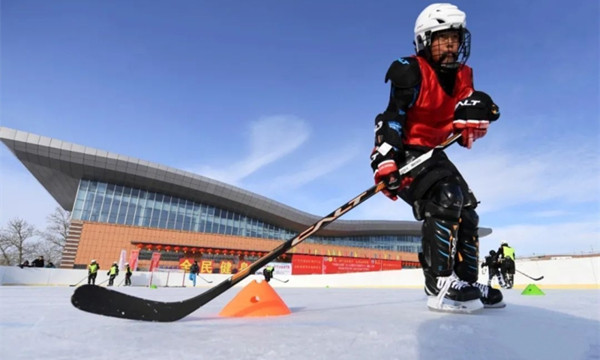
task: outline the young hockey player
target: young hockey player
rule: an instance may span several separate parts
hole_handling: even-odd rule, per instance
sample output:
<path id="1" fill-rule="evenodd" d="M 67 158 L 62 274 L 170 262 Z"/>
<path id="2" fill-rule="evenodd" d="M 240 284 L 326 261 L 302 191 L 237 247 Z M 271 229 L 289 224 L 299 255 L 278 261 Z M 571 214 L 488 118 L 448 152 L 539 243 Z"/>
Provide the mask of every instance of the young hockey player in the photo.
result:
<path id="1" fill-rule="evenodd" d="M 445 140 L 453 133 L 461 133 L 460 145 L 470 149 L 474 141 L 484 136 L 490 122 L 499 119 L 499 109 L 487 93 L 473 90 L 472 69 L 465 64 L 470 52 L 470 34 L 466 27 L 466 14 L 451 4 L 432 4 L 424 9 L 416 20 L 414 38 L 417 55 L 393 61 L 384 80 L 392 82 L 388 108 L 375 118 L 375 145 L 370 159 L 376 183 L 384 181 L 386 188 L 383 193 L 394 201 L 399 197 L 412 206 L 415 219 L 423 220 L 421 261 L 425 277 L 425 291 L 429 296 L 427 304 L 431 310 L 468 313 L 487 307 L 503 307 L 501 291 L 478 283 L 478 216 L 475 211 L 477 201 L 463 177 L 444 153 L 440 152 L 401 179 L 397 169 Z"/>
<path id="2" fill-rule="evenodd" d="M 97 276 L 98 270 L 101 268 L 95 259 L 93 259 L 88 266 L 88 284 L 95 285 L 95 281 Z"/>
<path id="3" fill-rule="evenodd" d="M 107 274 L 109 277 L 109 281 L 107 286 L 112 286 L 114 285 L 114 281 L 116 277 L 119 273 L 118 264 L 115 260 L 112 265 Z"/>
<path id="4" fill-rule="evenodd" d="M 510 289 L 514 286 L 515 263 L 515 252 L 514 248 L 510 247 L 506 241 L 503 241 L 498 251 L 499 261 L 501 265 L 500 268 L 502 275 L 506 281 L 506 288 Z"/>
<path id="5" fill-rule="evenodd" d="M 500 269 L 500 264 L 498 260 L 498 255 L 495 250 L 490 250 L 488 256 L 485 256 L 484 261 L 481 265 L 482 268 L 487 266 L 488 270 L 488 281 L 487 285 L 492 287 L 492 281 L 494 276 L 496 276 L 501 287 L 506 287 L 506 284 L 501 274 Z"/>
<path id="6" fill-rule="evenodd" d="M 191 266 L 189 272 L 190 272 L 189 277 L 190 280 L 192 280 L 194 288 L 196 285 L 197 278 L 200 272 L 200 268 L 197 260 L 194 260 L 194 262 Z"/>
<path id="7" fill-rule="evenodd" d="M 132 270 L 129 263 L 125 263 L 126 268 L 125 277 L 125 286 L 131 286 L 132 282 L 131 281 L 132 274 Z"/>
<path id="8" fill-rule="evenodd" d="M 265 281 L 268 282 L 270 281 L 273 276 L 274 272 L 274 266 L 270 265 L 267 265 L 263 270 L 263 276 L 265 277 Z"/>

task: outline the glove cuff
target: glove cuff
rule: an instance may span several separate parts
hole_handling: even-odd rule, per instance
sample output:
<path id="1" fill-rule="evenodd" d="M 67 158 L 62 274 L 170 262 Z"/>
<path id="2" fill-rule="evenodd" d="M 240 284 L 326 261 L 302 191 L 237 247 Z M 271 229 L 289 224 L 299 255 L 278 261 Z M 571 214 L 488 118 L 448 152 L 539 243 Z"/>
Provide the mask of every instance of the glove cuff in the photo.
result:
<path id="1" fill-rule="evenodd" d="M 398 171 L 398 168 L 395 162 L 396 161 L 389 159 L 391 160 L 385 160 L 381 162 L 378 166 L 378 172 L 383 176 L 389 175 L 395 171 Z"/>

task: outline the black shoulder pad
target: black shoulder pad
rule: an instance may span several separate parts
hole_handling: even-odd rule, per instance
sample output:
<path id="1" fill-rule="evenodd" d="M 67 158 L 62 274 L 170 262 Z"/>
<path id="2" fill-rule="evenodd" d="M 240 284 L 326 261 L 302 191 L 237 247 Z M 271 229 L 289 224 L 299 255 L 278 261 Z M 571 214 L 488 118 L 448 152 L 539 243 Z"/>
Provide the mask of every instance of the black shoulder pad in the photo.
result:
<path id="1" fill-rule="evenodd" d="M 405 58 L 401 58 L 393 62 L 387 72 L 385 82 L 391 81 L 394 86 L 398 88 L 412 88 L 421 83 L 421 73 L 417 58 L 411 57 L 407 57 Z"/>

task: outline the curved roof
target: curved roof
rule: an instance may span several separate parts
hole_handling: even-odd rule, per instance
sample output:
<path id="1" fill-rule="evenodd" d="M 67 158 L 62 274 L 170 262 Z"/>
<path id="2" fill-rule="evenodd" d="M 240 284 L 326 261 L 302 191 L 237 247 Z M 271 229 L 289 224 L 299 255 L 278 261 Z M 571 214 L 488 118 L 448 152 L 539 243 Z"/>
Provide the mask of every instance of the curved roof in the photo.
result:
<path id="1" fill-rule="evenodd" d="M 86 179 L 118 184 L 166 194 L 230 210 L 292 231 L 301 232 L 321 218 L 259 195 L 203 176 L 150 162 L 30 133 L 0 126 L 0 139 L 65 210 L 71 212 L 80 179 Z M 420 235 L 421 223 L 413 221 L 341 220 L 337 220 L 318 233 L 322 236 L 395 235 Z M 491 229 L 480 228 L 480 235 L 484 236 L 491 233 Z"/>

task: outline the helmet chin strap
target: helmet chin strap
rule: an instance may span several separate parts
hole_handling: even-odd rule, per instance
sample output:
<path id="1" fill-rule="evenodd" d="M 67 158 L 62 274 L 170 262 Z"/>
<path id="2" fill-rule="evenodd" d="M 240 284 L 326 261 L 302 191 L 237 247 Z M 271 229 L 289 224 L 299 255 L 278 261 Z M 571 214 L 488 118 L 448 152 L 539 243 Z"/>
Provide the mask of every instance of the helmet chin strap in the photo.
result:
<path id="1" fill-rule="evenodd" d="M 452 52 L 446 52 L 441 55 L 441 56 L 436 65 L 438 65 L 440 69 L 455 69 L 459 67 L 459 62 L 457 61 L 458 57 L 458 53 Z M 444 60 L 451 54 L 454 58 L 456 60 L 450 63 L 444 63 Z"/>

